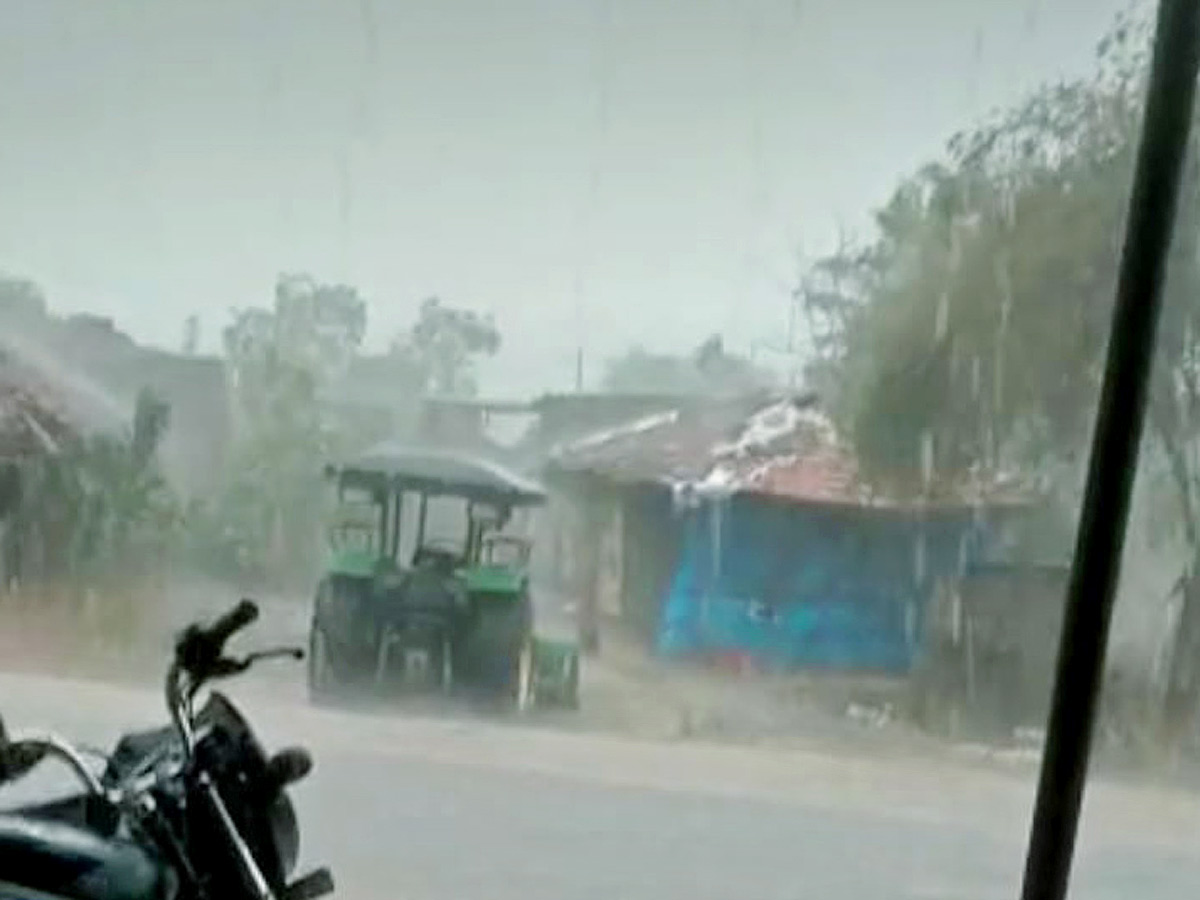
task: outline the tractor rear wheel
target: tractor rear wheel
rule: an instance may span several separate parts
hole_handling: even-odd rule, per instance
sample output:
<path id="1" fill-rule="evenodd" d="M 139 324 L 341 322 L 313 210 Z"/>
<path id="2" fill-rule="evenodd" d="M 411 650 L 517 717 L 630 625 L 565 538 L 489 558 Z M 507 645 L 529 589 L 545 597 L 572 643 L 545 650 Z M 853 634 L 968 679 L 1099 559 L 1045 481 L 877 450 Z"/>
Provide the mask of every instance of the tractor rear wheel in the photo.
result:
<path id="1" fill-rule="evenodd" d="M 466 655 L 471 681 L 494 699 L 522 711 L 532 705 L 534 672 L 533 666 L 531 613 L 526 600 L 512 603 L 498 604 L 480 611 L 466 643 Z"/>

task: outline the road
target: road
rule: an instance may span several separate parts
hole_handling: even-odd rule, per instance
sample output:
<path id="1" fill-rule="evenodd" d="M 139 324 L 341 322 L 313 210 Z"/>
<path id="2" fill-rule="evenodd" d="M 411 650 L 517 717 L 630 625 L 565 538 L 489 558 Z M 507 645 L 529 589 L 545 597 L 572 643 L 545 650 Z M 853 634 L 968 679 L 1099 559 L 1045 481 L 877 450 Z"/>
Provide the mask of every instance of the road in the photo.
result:
<path id="1" fill-rule="evenodd" d="M 342 897 L 408 900 L 609 900 L 741 898 L 995 898 L 1015 896 L 1031 793 L 1029 781 L 979 767 L 787 750 L 644 741 L 478 719 L 349 713 L 313 709 L 267 680 L 231 688 L 270 747 L 302 742 L 313 750 L 318 767 L 296 791 L 308 862 L 333 865 Z M 1101 783 L 1091 789 L 1079 860 L 1076 898 L 1191 898 L 1200 884 L 1200 804 L 1193 796 Z M 158 722 L 161 718 L 157 691 L 37 676 L 2 675 L 0 705 L 11 729 L 38 724 L 95 743 L 111 741 L 122 728 Z"/>

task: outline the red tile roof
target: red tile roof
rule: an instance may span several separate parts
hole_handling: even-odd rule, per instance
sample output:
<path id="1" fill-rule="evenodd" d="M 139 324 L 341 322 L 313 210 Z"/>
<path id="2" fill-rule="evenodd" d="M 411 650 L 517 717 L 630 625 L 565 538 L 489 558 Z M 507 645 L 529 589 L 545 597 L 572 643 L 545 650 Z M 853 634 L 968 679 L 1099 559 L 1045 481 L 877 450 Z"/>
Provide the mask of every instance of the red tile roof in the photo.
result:
<path id="1" fill-rule="evenodd" d="M 802 501 L 835 503 L 850 502 L 864 498 L 864 489 L 859 481 L 856 464 L 848 454 L 833 449 L 816 451 L 802 458 L 798 458 L 766 468 L 762 475 L 747 486 L 749 491 Z"/>
<path id="2" fill-rule="evenodd" d="M 685 407 L 637 419 L 555 448 L 551 462 L 551 471 L 595 474 L 620 483 L 658 482 L 668 484 L 684 495 L 754 494 L 799 503 L 892 507 L 916 506 L 918 501 L 897 499 L 876 491 L 861 477 L 856 458 L 812 398 L 764 400 L 760 397 L 702 407 Z M 925 503 L 947 506 L 1029 502 L 1029 493 L 1004 489 L 994 482 L 958 486 L 936 485 L 936 499 L 926 499 Z"/>

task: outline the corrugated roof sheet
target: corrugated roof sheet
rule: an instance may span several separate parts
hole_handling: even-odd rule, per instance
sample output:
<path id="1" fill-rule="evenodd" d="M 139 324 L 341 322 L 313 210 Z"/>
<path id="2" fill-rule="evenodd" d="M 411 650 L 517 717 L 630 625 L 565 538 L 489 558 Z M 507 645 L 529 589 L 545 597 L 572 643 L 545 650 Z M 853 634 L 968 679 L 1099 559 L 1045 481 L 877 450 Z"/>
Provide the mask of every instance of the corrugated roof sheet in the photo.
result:
<path id="1" fill-rule="evenodd" d="M 718 402 L 700 409 L 686 407 L 646 416 L 556 447 L 551 456 L 551 469 L 561 472 L 590 473 L 622 483 L 656 482 L 671 485 L 679 494 L 696 498 L 737 493 L 761 495 L 799 503 L 886 507 L 916 506 L 915 500 L 894 498 L 872 488 L 861 476 L 855 456 L 817 405 L 816 397 L 747 399 Z M 946 506 L 1028 502 L 1031 495 L 993 479 L 976 478 L 969 484 L 950 486 L 939 483 L 923 502 Z"/>
<path id="2" fill-rule="evenodd" d="M 371 482 L 381 476 L 406 489 L 462 495 L 484 501 L 499 500 L 521 503 L 541 503 L 545 495 L 540 484 L 494 460 L 464 451 L 436 446 L 410 445 L 395 441 L 385 441 L 370 448 L 363 453 L 334 468 L 341 478 Z"/>

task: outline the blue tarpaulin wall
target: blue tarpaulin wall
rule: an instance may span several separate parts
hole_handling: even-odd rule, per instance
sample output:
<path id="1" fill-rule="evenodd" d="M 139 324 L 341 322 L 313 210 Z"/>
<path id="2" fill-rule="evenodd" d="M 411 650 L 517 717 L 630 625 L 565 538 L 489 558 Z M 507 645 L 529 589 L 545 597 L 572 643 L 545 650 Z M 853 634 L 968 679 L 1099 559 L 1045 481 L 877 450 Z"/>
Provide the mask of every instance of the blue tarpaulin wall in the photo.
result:
<path id="1" fill-rule="evenodd" d="M 944 515 L 921 523 L 909 517 L 864 509 L 839 511 L 821 508 L 802 508 L 739 497 L 705 505 L 686 513 L 683 549 L 664 600 L 656 645 L 659 653 L 670 658 L 736 652 L 775 666 L 902 672 L 912 666 L 928 587 L 937 576 L 954 572 L 973 557 L 982 533 L 970 514 Z M 924 579 L 918 584 L 918 569 L 924 569 Z"/>

